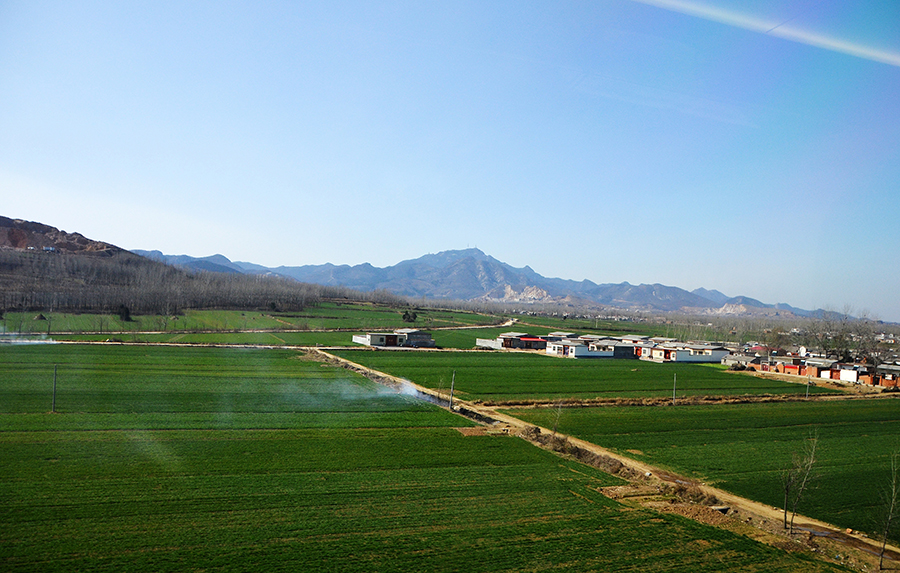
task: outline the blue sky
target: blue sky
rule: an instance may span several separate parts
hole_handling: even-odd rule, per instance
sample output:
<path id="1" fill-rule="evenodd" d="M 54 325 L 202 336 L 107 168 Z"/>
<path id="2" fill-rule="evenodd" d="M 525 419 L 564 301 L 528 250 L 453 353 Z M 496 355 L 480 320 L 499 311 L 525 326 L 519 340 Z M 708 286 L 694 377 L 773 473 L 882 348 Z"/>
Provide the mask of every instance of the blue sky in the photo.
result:
<path id="1" fill-rule="evenodd" d="M 307 3 L 291 2 L 0 2 L 0 215 L 41 222 L 125 247 L 199 256 L 215 254 L 271 266 L 326 263 L 389 265 L 428 253 L 475 246 L 500 260 L 555 277 L 708 288 L 806 308 L 850 308 L 900 322 L 898 245 L 900 236 L 900 2 L 831 0 L 774 1 L 600 0 L 590 2 Z"/>

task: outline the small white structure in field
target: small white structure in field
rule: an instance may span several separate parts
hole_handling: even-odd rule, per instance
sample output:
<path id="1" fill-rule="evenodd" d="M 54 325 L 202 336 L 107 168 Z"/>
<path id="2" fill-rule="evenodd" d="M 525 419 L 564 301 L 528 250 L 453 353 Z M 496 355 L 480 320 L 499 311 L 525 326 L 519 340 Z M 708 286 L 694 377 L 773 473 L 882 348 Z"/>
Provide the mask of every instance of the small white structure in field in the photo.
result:
<path id="1" fill-rule="evenodd" d="M 391 333 L 368 333 L 361 335 L 353 335 L 352 339 L 354 343 L 375 347 L 434 347 L 435 343 L 431 336 L 427 333 L 416 329 L 408 328 L 395 330 Z"/>

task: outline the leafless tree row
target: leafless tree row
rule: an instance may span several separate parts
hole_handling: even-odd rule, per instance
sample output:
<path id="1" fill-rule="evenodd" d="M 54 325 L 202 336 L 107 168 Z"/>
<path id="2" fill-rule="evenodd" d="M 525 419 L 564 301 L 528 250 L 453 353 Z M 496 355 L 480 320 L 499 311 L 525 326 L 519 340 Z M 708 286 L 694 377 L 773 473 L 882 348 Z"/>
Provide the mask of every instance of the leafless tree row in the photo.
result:
<path id="1" fill-rule="evenodd" d="M 262 308 L 296 310 L 317 302 L 322 298 L 338 294 L 342 290 L 306 284 L 279 277 L 199 272 L 193 273 L 124 252 L 109 257 L 0 251 L 0 309 L 13 310 L 38 309 L 54 311 L 114 311 L 123 305 L 136 313 L 174 314 L 182 309 L 201 308 Z"/>

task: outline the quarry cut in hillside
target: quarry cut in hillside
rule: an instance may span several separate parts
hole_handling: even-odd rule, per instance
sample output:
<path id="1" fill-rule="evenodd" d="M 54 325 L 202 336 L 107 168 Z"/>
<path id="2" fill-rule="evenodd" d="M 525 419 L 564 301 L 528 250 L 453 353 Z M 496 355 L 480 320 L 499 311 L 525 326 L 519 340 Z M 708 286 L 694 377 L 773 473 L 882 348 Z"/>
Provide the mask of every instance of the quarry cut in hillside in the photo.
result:
<path id="1" fill-rule="evenodd" d="M 89 254 L 104 256 L 110 256 L 122 251 L 119 247 L 103 242 L 89 239 L 78 233 L 68 233 L 48 225 L 0 216 L 0 249 L 10 249 Z"/>

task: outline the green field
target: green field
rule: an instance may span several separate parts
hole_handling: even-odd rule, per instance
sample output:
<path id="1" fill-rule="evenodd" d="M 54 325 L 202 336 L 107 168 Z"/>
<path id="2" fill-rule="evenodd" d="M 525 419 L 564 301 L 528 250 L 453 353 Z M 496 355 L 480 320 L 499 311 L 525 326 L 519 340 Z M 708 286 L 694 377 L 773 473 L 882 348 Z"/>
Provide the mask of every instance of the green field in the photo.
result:
<path id="1" fill-rule="evenodd" d="M 819 435 L 817 477 L 800 512 L 843 527 L 873 532 L 878 530 L 874 521 L 879 511 L 881 489 L 888 484 L 891 453 L 900 447 L 900 399 L 868 400 L 672 407 L 597 408 L 563 409 L 558 418 L 555 410 L 511 410 L 506 412 L 528 422 L 550 427 L 557 423 L 560 431 L 660 467 L 666 468 L 743 496 L 778 507 L 784 502 L 779 477 L 813 431 Z"/>
<path id="2" fill-rule="evenodd" d="M 2 321 L 3 331 L 25 334 L 84 333 L 119 334 L 129 335 L 144 332 L 245 331 L 250 330 L 380 330 L 413 327 L 427 330 L 436 327 L 481 325 L 491 324 L 501 319 L 467 312 L 436 309 L 415 309 L 417 319 L 414 323 L 403 322 L 403 312 L 411 309 L 352 303 L 324 302 L 297 312 L 274 312 L 219 310 L 189 310 L 177 316 L 133 315 L 131 321 L 122 321 L 116 314 L 83 314 L 43 312 L 10 312 L 3 315 Z"/>
<path id="3" fill-rule="evenodd" d="M 449 389 L 451 378 L 456 370 L 455 392 L 463 399 L 493 401 L 532 399 L 554 400 L 569 398 L 585 399 L 602 398 L 671 397 L 676 375 L 678 396 L 765 394 L 803 394 L 807 386 L 729 372 L 719 365 L 679 364 L 660 364 L 646 361 L 601 359 L 587 360 L 566 359 L 531 353 L 499 352 L 434 352 L 424 353 L 357 350 L 337 350 L 333 354 L 374 369 L 408 379 L 426 387 Z M 810 393 L 826 392 L 824 388 L 810 387 Z"/>
<path id="4" fill-rule="evenodd" d="M 509 332 L 511 327 L 506 326 L 502 327 L 469 329 L 460 329 L 429 331 L 432 335 L 437 347 L 441 348 L 456 349 L 471 349 L 475 348 L 477 338 L 492 339 L 497 337 L 502 333 Z"/>
<path id="5" fill-rule="evenodd" d="M 110 342 L 170 344 L 282 346 L 355 346 L 352 341 L 353 332 L 343 331 L 281 331 L 259 332 L 223 332 L 212 332 L 120 333 L 104 334 L 86 334 L 52 335 L 51 339 L 57 341 L 88 342 Z"/>
<path id="6" fill-rule="evenodd" d="M 304 359 L 301 353 L 285 350 L 52 345 L 0 346 L 0 567 L 6 571 L 618 571 L 826 571 L 839 569 L 675 516 L 627 508 L 600 495 L 598 487 L 621 482 L 596 470 L 557 457 L 515 437 L 465 436 L 453 428 L 471 424 L 451 413 L 375 385 L 347 371 Z M 57 411 L 49 414 L 54 365 L 57 372 Z"/>
<path id="7" fill-rule="evenodd" d="M 579 334 L 598 334 L 610 336 L 638 335 L 647 336 L 666 336 L 671 334 L 665 325 L 654 323 L 623 321 L 619 322 L 608 320 L 567 318 L 542 316 L 519 315 L 514 317 L 518 323 L 510 330 L 531 332 L 542 334 L 551 331 L 575 332 Z"/>
<path id="8" fill-rule="evenodd" d="M 320 331 L 304 331 L 274 330 L 264 332 L 236 331 L 193 332 L 189 331 L 141 332 L 140 331 L 86 334 L 55 334 L 48 338 L 61 341 L 92 342 L 114 341 L 123 342 L 197 344 L 219 344 L 277 346 L 283 345 L 300 346 L 333 346 L 360 347 L 352 341 L 352 335 L 366 332 L 362 330 Z M 496 337 L 499 333 L 508 331 L 508 328 L 429 330 L 438 346 L 444 348 L 473 349 L 477 337 Z"/>

